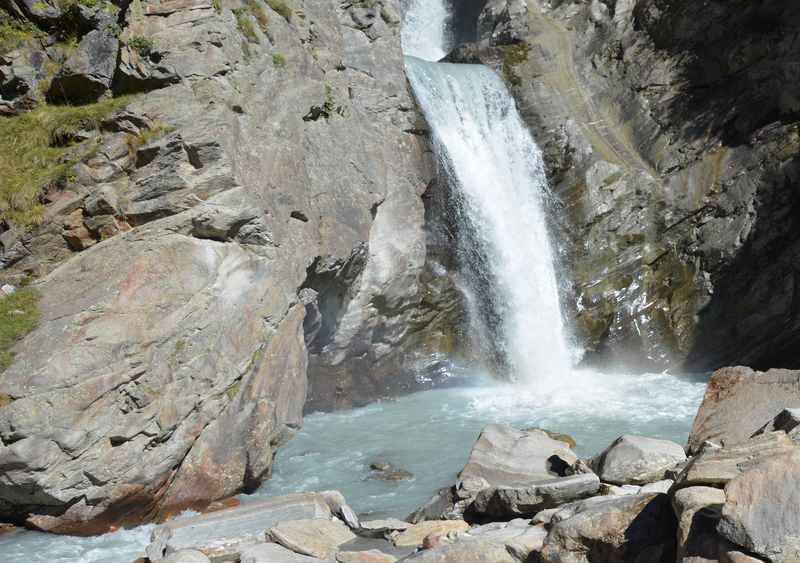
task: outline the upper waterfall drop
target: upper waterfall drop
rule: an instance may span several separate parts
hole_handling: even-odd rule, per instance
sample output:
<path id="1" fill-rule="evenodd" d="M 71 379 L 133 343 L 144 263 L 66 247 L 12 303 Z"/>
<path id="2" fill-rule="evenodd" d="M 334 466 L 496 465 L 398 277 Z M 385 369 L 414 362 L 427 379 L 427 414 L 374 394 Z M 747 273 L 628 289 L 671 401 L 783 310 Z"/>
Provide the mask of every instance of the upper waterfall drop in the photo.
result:
<path id="1" fill-rule="evenodd" d="M 444 0 L 403 0 L 403 25 L 401 37 L 404 55 L 412 56 L 431 61 L 438 61 L 447 54 L 447 22 L 450 15 Z"/>

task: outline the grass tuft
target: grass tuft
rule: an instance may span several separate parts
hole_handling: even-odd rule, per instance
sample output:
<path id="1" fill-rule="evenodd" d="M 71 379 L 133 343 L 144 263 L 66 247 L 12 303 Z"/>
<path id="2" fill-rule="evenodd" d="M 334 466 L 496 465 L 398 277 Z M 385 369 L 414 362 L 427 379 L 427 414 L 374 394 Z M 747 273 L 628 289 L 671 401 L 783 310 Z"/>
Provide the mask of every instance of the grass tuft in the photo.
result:
<path id="1" fill-rule="evenodd" d="M 286 21 L 291 22 L 292 16 L 292 10 L 288 4 L 286 0 L 266 0 L 271 9 L 283 17 Z"/>
<path id="2" fill-rule="evenodd" d="M 130 102 L 130 97 L 119 97 L 81 106 L 65 106 L 44 104 L 31 111 L 17 116 L 0 119 L 0 217 L 0 221 L 7 221 L 22 229 L 30 228 L 41 221 L 43 210 L 40 200 L 41 193 L 64 176 L 77 160 L 69 150 L 78 131 L 85 129 L 96 129 L 101 121 Z"/>
<path id="3" fill-rule="evenodd" d="M 502 46 L 504 56 L 502 68 L 502 73 L 505 81 L 513 86 L 519 86 L 522 82 L 521 78 L 516 72 L 515 67 L 527 61 L 530 49 L 530 44 L 523 42 L 510 45 Z"/>
<path id="4" fill-rule="evenodd" d="M 37 325 L 41 317 L 41 313 L 38 306 L 40 296 L 38 291 L 32 288 L 21 288 L 11 295 L 0 298 L 0 373 L 6 370 L 13 361 L 14 355 L 11 349 L 17 341 L 32 331 Z"/>

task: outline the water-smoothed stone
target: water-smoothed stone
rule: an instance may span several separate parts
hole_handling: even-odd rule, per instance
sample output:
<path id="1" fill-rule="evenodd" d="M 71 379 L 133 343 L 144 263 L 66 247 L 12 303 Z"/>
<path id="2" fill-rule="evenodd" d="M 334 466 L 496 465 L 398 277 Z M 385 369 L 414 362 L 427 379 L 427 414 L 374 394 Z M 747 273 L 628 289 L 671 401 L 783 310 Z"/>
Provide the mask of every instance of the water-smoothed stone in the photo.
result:
<path id="1" fill-rule="evenodd" d="M 169 555 L 162 560 L 163 563 L 211 563 L 211 560 L 206 555 L 199 551 L 190 549 L 188 550 L 182 550 Z"/>
<path id="2" fill-rule="evenodd" d="M 561 563 L 565 561 L 572 563 L 598 561 L 613 563 L 666 560 L 674 546 L 676 523 L 667 495 L 653 494 L 616 497 L 601 497 L 601 500 L 582 501 L 569 506 L 562 514 L 556 513 L 551 521 L 551 526 L 541 552 L 541 559 L 546 563 Z"/>
<path id="3" fill-rule="evenodd" d="M 624 435 L 619 438 L 592 462 L 593 469 L 597 472 L 602 481 L 619 485 L 629 484 L 642 485 L 663 479 L 667 470 L 686 460 L 686 456 L 682 446 L 670 441 L 631 435 Z"/>
<path id="4" fill-rule="evenodd" d="M 642 486 L 639 492 L 640 494 L 663 493 L 668 493 L 674 483 L 674 479 L 665 479 Z"/>
<path id="5" fill-rule="evenodd" d="M 379 520 L 361 521 L 360 526 L 357 531 L 358 535 L 366 537 L 381 538 L 386 537 L 396 532 L 401 532 L 413 526 L 413 524 L 408 522 L 396 519 L 383 519 Z"/>
<path id="6" fill-rule="evenodd" d="M 240 563 L 321 563 L 325 560 L 296 553 L 282 546 L 275 543 L 263 543 L 242 548 L 240 558 Z"/>
<path id="7" fill-rule="evenodd" d="M 396 467 L 389 463 L 384 461 L 377 461 L 370 464 L 370 478 L 391 481 L 411 480 L 415 476 L 409 471 Z"/>
<path id="8" fill-rule="evenodd" d="M 292 520 L 280 522 L 270 528 L 267 534 L 272 540 L 297 553 L 323 559 L 330 559 L 335 556 L 341 545 L 352 540 L 356 537 L 347 526 L 338 520 L 314 519 L 305 519 L 301 520 Z"/>
<path id="9" fill-rule="evenodd" d="M 800 371 L 773 369 L 765 372 L 755 371 L 746 367 L 728 367 L 716 371 L 709 381 L 703 401 L 698 410 L 688 441 L 688 449 L 691 454 L 696 453 L 703 442 L 708 440 L 724 445 L 731 445 L 744 442 L 761 428 L 770 423 L 782 410 L 800 406 Z"/>
<path id="10" fill-rule="evenodd" d="M 800 561 L 800 463 L 800 448 L 790 453 L 773 456 L 731 480 L 725 487 L 725 503 L 722 509 L 722 517 L 717 527 L 718 532 L 732 542 L 775 563 Z"/>
<path id="11" fill-rule="evenodd" d="M 339 518 L 353 530 L 358 530 L 360 526 L 359 518 L 353 509 L 347 503 L 344 496 L 338 491 L 333 490 L 329 491 L 323 491 L 319 493 L 326 501 L 333 515 Z"/>
<path id="12" fill-rule="evenodd" d="M 279 522 L 304 518 L 330 518 L 331 512 L 324 498 L 315 492 L 298 494 L 272 498 L 198 516 L 171 521 L 156 528 L 151 535 L 151 542 L 146 551 L 148 558 L 152 561 L 160 561 L 168 554 L 185 549 L 196 549 L 213 558 L 231 556 L 241 552 L 243 548 L 264 541 L 264 532 Z"/>
<path id="13" fill-rule="evenodd" d="M 493 487 L 480 491 L 468 509 L 470 519 L 499 520 L 524 516 L 531 517 L 542 510 L 591 496 L 597 493 L 600 487 L 600 479 L 593 473 L 588 473 L 534 482 L 526 487 Z"/>
<path id="14" fill-rule="evenodd" d="M 339 563 L 393 563 L 398 560 L 393 556 L 376 550 L 370 550 L 368 551 L 340 551 L 336 556 L 336 561 Z"/>
<path id="15" fill-rule="evenodd" d="M 719 553 L 720 539 L 716 531 L 716 526 L 721 514 L 722 507 L 725 502 L 725 494 L 722 489 L 711 487 L 698 486 L 681 489 L 675 492 L 672 498 L 672 505 L 678 522 L 677 527 L 677 551 L 676 556 L 678 562 L 690 561 L 699 563 L 704 560 L 713 561 L 717 560 Z"/>
<path id="16" fill-rule="evenodd" d="M 674 487 L 679 488 L 697 485 L 723 487 L 730 481 L 763 461 L 772 457 L 797 451 L 798 447 L 784 432 L 773 432 L 760 435 L 743 442 L 723 448 L 712 448 L 706 449 L 692 459 L 676 479 Z"/>
<path id="17" fill-rule="evenodd" d="M 398 547 L 421 546 L 425 538 L 431 534 L 447 534 L 453 532 L 458 533 L 469 529 L 469 524 L 462 520 L 430 520 L 415 524 L 398 534 L 393 540 L 394 545 Z"/>

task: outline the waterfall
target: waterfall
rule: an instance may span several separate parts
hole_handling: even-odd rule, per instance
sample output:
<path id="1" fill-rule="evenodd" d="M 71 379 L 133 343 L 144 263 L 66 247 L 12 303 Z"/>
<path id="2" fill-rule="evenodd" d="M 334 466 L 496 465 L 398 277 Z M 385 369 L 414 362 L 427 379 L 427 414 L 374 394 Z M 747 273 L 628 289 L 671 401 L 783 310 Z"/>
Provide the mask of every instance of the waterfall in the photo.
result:
<path id="1" fill-rule="evenodd" d="M 434 149 L 453 192 L 453 212 L 460 234 L 459 262 L 478 303 L 485 331 L 493 340 L 491 347 L 508 371 L 509 380 L 539 384 L 555 381 L 571 371 L 572 361 L 560 307 L 558 285 L 543 205 L 548 192 L 541 153 L 521 119 L 513 99 L 501 79 L 489 67 L 431 62 L 414 56 L 406 56 L 406 71 L 418 102 L 432 130 Z M 407 19 L 404 37 L 416 37 L 403 43 L 410 53 L 429 54 L 438 59 L 435 41 L 422 37 L 431 21 L 438 17 L 442 0 L 431 0 L 425 3 L 433 13 L 414 12 L 414 19 Z M 426 23 L 425 30 L 412 27 L 420 20 Z M 413 2 L 406 15 L 421 7 Z"/>
<path id="2" fill-rule="evenodd" d="M 402 0 L 403 11 L 402 46 L 405 54 L 433 61 L 439 60 L 447 54 L 448 41 L 447 32 L 449 13 L 444 0 Z"/>

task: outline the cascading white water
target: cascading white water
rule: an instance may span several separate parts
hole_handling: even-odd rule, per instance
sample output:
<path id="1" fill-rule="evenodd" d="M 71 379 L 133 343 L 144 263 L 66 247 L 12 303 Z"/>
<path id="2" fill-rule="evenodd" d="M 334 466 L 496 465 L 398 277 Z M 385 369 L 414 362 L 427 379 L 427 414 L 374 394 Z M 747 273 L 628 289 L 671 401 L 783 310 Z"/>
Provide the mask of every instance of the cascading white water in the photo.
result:
<path id="1" fill-rule="evenodd" d="M 489 324 L 511 379 L 540 385 L 558 379 L 570 371 L 572 362 L 560 307 L 557 281 L 544 210 L 547 185 L 541 153 L 521 119 L 513 99 L 501 79 L 486 66 L 438 63 L 407 55 L 406 70 L 417 99 L 433 131 L 435 151 L 457 197 L 457 213 L 462 231 L 470 234 L 467 247 L 462 247 L 461 257 L 472 276 L 490 280 L 474 287 L 493 320 Z M 412 37 L 404 45 L 425 45 L 425 52 L 434 53 L 433 45 L 439 36 L 423 38 L 427 30 L 414 26 L 417 19 L 426 22 L 438 20 L 442 0 L 433 0 L 428 5 L 433 13 L 427 14 L 416 3 L 415 19 L 407 19 L 405 37 Z"/>
<path id="2" fill-rule="evenodd" d="M 433 61 L 441 60 L 447 53 L 447 21 L 450 15 L 443 0 L 403 0 L 403 11 L 402 46 L 405 54 Z"/>

